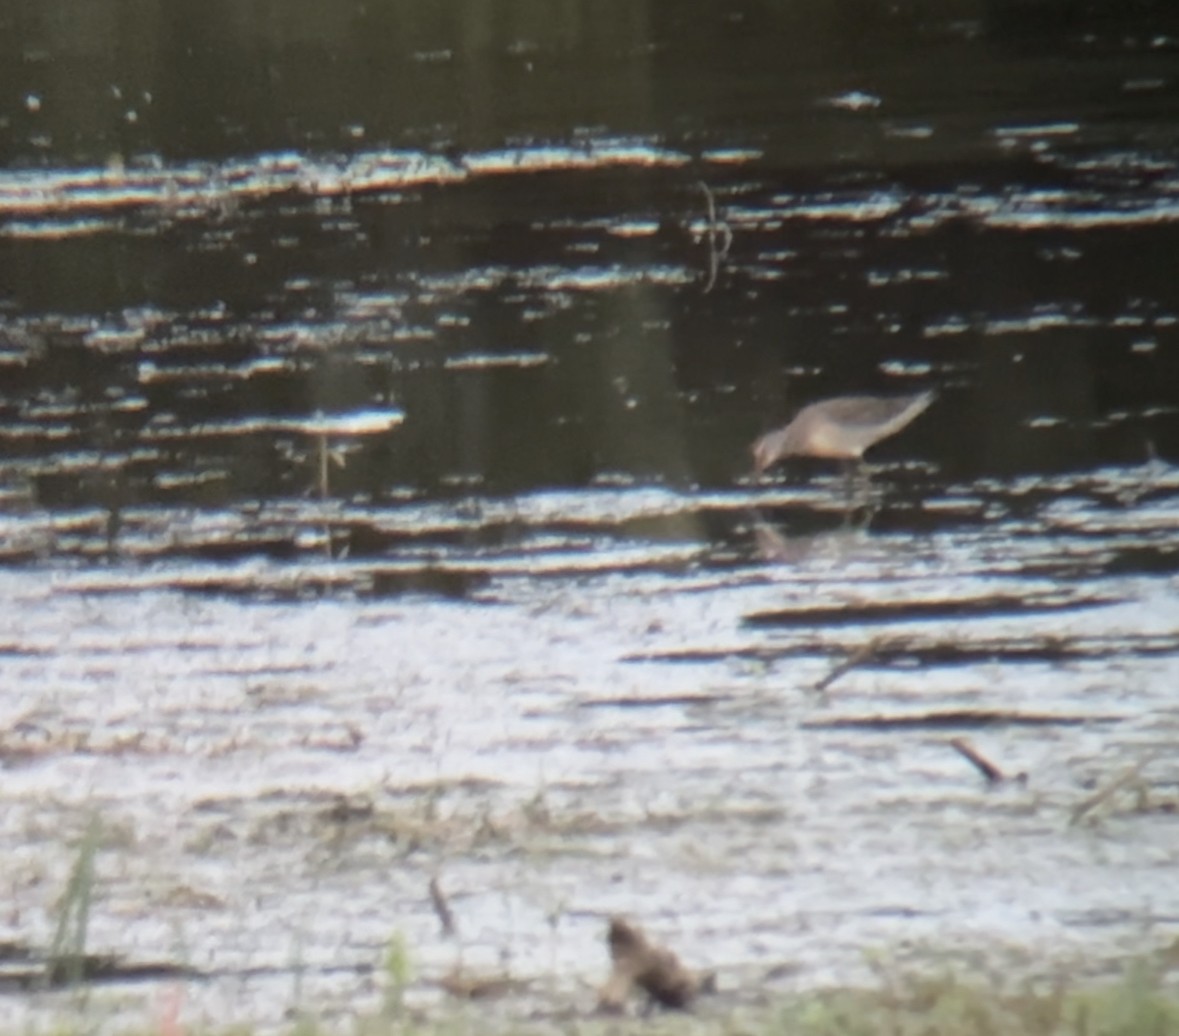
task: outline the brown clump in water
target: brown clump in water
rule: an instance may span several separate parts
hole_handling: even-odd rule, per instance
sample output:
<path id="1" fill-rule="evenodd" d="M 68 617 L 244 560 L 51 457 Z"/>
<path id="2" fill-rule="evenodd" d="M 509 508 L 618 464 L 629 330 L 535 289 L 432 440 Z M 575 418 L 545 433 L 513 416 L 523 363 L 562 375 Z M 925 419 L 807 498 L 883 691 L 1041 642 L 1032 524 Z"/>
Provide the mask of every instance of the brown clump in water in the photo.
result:
<path id="1" fill-rule="evenodd" d="M 599 1008 L 609 1011 L 621 1011 L 631 990 L 637 987 L 645 992 L 652 1002 L 669 1008 L 685 1009 L 698 993 L 715 989 L 715 975 L 697 975 L 686 969 L 673 952 L 650 941 L 641 928 L 622 917 L 615 917 L 610 920 L 607 938 L 613 965 L 611 974 L 600 994 Z"/>

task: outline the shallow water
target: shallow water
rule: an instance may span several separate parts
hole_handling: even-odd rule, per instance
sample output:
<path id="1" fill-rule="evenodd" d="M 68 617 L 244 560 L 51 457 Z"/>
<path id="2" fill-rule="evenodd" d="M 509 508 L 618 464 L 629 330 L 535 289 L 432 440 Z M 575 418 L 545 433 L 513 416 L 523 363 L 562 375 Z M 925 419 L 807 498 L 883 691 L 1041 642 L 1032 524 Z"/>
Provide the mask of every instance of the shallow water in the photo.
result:
<path id="1" fill-rule="evenodd" d="M 507 971 L 529 984 L 498 1007 L 506 1013 L 587 1011 L 606 972 L 605 918 L 628 914 L 697 966 L 718 969 L 721 1008 L 781 990 L 872 980 L 870 962 L 956 961 L 968 972 L 1096 975 L 1173 940 L 1179 914 L 1175 679 L 1179 672 L 1179 392 L 1175 97 L 1179 36 L 1124 20 L 1041 25 L 963 3 L 937 20 L 898 16 L 869 56 L 845 26 L 749 8 L 725 30 L 657 19 L 615 24 L 622 36 L 546 37 L 543 18 L 479 43 L 406 38 L 400 74 L 432 80 L 438 111 L 375 109 L 349 45 L 334 102 L 273 123 L 224 97 L 221 121 L 139 122 L 115 162 L 102 135 L 62 137 L 69 108 L 29 78 L 0 128 L 13 159 L 0 175 L 0 590 L 8 618 L 0 643 L 0 832 L 13 908 L 0 916 L 0 995 L 30 1023 L 66 1009 L 66 994 L 23 988 L 51 942 L 58 901 L 90 815 L 102 823 L 88 950 L 180 972 L 107 983 L 99 1004 L 156 1019 L 179 984 L 185 1019 L 272 1024 L 303 1004 L 332 1017 L 381 1002 L 389 940 L 403 938 L 414 967 L 409 1002 L 430 1011 L 448 970 Z M 841 472 L 806 460 L 754 480 L 747 444 L 802 403 L 835 393 L 932 388 L 940 398 L 911 428 L 880 446 L 849 514 Z M 436 74 L 573 76 L 579 67 L 616 83 L 561 105 L 506 104 L 479 124 L 438 116 L 471 92 Z M 76 52 L 24 24 L 25 69 L 73 68 Z M 992 787 L 948 742 L 962 736 L 1012 778 Z M 444 938 L 427 888 L 438 877 L 459 932 Z M 1087 799 L 1138 765 L 1126 788 L 1077 816 Z M 299 73 L 288 39 L 271 74 Z"/>

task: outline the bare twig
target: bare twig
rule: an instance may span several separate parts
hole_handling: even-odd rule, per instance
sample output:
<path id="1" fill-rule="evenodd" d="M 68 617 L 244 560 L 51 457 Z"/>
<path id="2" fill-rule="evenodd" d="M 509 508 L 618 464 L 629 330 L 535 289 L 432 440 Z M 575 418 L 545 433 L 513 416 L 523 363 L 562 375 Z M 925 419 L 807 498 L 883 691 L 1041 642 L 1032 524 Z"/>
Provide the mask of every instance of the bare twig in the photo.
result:
<path id="1" fill-rule="evenodd" d="M 879 638 L 873 638 L 855 650 L 852 654 L 832 668 L 823 678 L 814 685 L 814 690 L 821 692 L 826 690 L 833 683 L 852 669 L 862 664 L 873 656 L 877 651 L 880 645 Z"/>
<path id="2" fill-rule="evenodd" d="M 727 255 L 732 242 L 732 232 L 727 223 L 718 222 L 713 192 L 702 180 L 699 184 L 705 195 L 708 211 L 708 224 L 707 237 L 709 249 L 709 274 L 703 293 L 709 293 L 715 285 L 720 263 Z M 718 248 L 718 236 L 722 241 Z"/>
<path id="3" fill-rule="evenodd" d="M 1119 791 L 1131 788 L 1141 789 L 1143 785 L 1141 777 L 1142 771 L 1156 756 L 1152 753 L 1135 765 L 1127 768 L 1108 784 L 1083 800 L 1075 807 L 1070 815 L 1069 825 L 1074 826 L 1089 813 Z"/>
<path id="4" fill-rule="evenodd" d="M 429 893 L 433 908 L 440 922 L 443 935 L 453 938 L 458 932 L 453 914 L 442 890 L 437 875 L 430 878 Z"/>
<path id="5" fill-rule="evenodd" d="M 318 490 L 321 499 L 325 499 L 330 495 L 329 476 L 329 447 L 327 434 L 321 434 L 317 437 L 318 443 Z"/>
<path id="6" fill-rule="evenodd" d="M 989 784 L 1000 783 L 1006 779 L 1006 775 L 999 768 L 980 753 L 967 741 L 963 738 L 953 738 L 947 743 L 979 770 L 982 775 Z"/>
<path id="7" fill-rule="evenodd" d="M 753 527 L 753 535 L 757 556 L 762 560 L 778 562 L 789 557 L 787 539 L 776 529 L 766 524 L 762 523 Z"/>
<path id="8" fill-rule="evenodd" d="M 315 435 L 317 472 L 315 489 L 321 499 L 328 499 L 332 494 L 331 487 L 330 466 L 334 465 L 341 469 L 345 469 L 347 465 L 347 458 L 346 447 L 342 445 L 333 446 L 327 432 L 320 431 Z"/>
<path id="9" fill-rule="evenodd" d="M 1153 439 L 1147 438 L 1145 442 L 1146 463 L 1137 468 L 1138 477 L 1134 483 L 1118 493 L 1116 498 L 1118 502 L 1126 506 L 1132 506 L 1149 493 L 1158 484 L 1160 462 L 1157 450 Z"/>
<path id="10" fill-rule="evenodd" d="M 317 490 L 321 500 L 326 500 L 331 496 L 330 475 L 330 467 L 332 463 L 343 470 L 346 466 L 346 455 L 343 446 L 332 447 L 327 432 L 320 432 L 316 435 L 317 475 Z M 335 559 L 331 522 L 325 522 L 323 528 L 326 556 L 330 559 Z"/>

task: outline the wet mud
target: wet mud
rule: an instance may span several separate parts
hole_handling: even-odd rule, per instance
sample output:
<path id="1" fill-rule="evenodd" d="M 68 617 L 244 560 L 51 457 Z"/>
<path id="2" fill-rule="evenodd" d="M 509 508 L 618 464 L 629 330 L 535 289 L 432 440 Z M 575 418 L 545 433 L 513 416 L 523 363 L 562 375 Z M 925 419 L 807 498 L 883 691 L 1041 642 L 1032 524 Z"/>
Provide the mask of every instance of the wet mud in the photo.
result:
<path id="1" fill-rule="evenodd" d="M 1169 576 L 1114 573 L 1047 582 L 1038 570 L 1104 544 L 1023 531 L 1019 565 L 995 563 L 1002 523 L 930 536 L 832 531 L 789 564 L 761 560 L 754 544 L 678 543 L 674 552 L 625 537 L 592 544 L 548 526 L 518 517 L 525 550 L 452 543 L 398 588 L 370 592 L 387 562 L 371 558 L 116 559 L 99 567 L 38 563 L 0 575 L 13 606 L 0 662 L 8 692 L 0 755 L 6 774 L 5 840 L 22 903 L 5 938 L 32 956 L 48 945 L 56 902 L 88 816 L 102 825 L 88 947 L 131 1004 L 144 984 L 184 981 L 190 1010 L 222 1019 L 248 999 L 251 1016 L 278 1021 L 299 996 L 329 1014 L 381 1003 L 388 943 L 404 939 L 416 973 L 408 995 L 419 1008 L 494 979 L 496 1011 L 591 1011 L 609 968 L 603 936 L 609 917 L 622 912 L 717 976 L 719 1005 L 832 982 L 869 981 L 865 954 L 883 951 L 899 967 L 975 956 L 1031 973 L 1096 972 L 1168 941 L 1179 788 L 1171 757 L 1177 723 L 1169 691 L 1179 664 L 1179 617 Z M 601 493 L 598 536 L 626 522 L 633 491 Z M 1017 782 L 987 781 L 952 746 L 961 737 Z M 1142 776 L 1072 822 L 1072 812 L 1137 762 Z M 52 1010 L 55 994 L 18 968 L 28 1010 Z M 454 931 L 443 932 L 429 890 L 435 877 L 445 885 Z M 438 568 L 454 572 L 462 592 L 429 581 Z"/>

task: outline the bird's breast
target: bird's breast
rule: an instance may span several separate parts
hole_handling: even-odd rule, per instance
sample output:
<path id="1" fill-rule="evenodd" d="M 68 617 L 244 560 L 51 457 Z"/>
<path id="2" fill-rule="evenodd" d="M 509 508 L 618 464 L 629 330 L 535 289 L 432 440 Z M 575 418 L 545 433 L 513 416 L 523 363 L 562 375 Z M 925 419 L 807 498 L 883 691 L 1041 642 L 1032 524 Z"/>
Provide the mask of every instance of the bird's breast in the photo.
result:
<path id="1" fill-rule="evenodd" d="M 853 446 L 849 446 L 846 435 L 842 435 L 839 428 L 826 421 L 816 421 L 808 431 L 805 452 L 815 457 L 835 459 L 855 459 L 862 455 L 862 450 L 858 450 Z"/>

